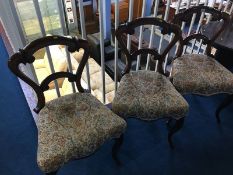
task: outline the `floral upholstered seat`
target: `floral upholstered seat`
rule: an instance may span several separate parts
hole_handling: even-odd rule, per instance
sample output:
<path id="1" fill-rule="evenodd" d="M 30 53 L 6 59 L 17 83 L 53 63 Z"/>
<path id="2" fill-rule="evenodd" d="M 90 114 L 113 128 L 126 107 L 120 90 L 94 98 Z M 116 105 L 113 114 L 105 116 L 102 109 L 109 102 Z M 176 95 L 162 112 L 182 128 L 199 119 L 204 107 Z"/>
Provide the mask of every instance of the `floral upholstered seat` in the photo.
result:
<path id="1" fill-rule="evenodd" d="M 38 152 L 37 159 L 39 167 L 45 172 L 54 172 L 65 163 L 72 159 L 85 157 L 95 152 L 107 139 L 120 137 L 120 136 L 126 127 L 126 122 L 106 107 L 93 96 L 88 93 L 76 93 L 58 98 L 47 103 L 43 109 L 39 112 L 38 135 Z"/>
<path id="2" fill-rule="evenodd" d="M 172 117 L 176 119 L 179 119 L 185 116 L 188 111 L 188 104 L 184 98 L 178 93 L 168 78 L 161 74 L 157 72 L 151 71 L 140 71 L 136 72 L 132 72 L 125 74 L 121 81 L 117 92 L 112 104 L 113 111 L 117 114 L 125 118 L 130 117 L 134 117 L 139 118 L 143 120 L 153 120 L 158 119 L 164 117 Z"/>
<path id="3" fill-rule="evenodd" d="M 186 54 L 174 60 L 173 67 L 172 75 L 173 83 L 176 88 L 180 93 L 184 94 L 191 93 L 203 95 L 211 95 L 219 93 L 226 93 L 233 94 L 233 74 L 214 59 L 205 55 L 190 54 Z"/>
<path id="4" fill-rule="evenodd" d="M 222 11 L 216 9 L 212 7 L 204 6 L 195 6 L 185 10 L 182 12 L 175 15 L 172 21 L 172 23 L 176 24 L 182 27 L 183 22 L 191 22 L 188 20 L 191 20 L 193 15 L 201 15 L 206 13 L 211 15 L 211 22 L 215 22 L 219 24 L 216 28 L 213 33 L 209 33 L 207 37 L 205 32 L 207 26 L 203 26 L 203 24 L 208 24 L 203 21 L 200 25 L 198 29 L 195 34 L 188 35 L 187 37 L 183 39 L 178 49 L 176 56 L 178 57 L 173 62 L 171 77 L 174 85 L 180 93 L 184 94 L 189 93 L 197 94 L 202 95 L 211 95 L 219 93 L 233 93 L 233 74 L 212 58 L 213 56 L 211 52 L 212 51 L 212 47 L 216 40 L 221 34 L 227 26 L 229 22 L 229 15 Z M 204 55 L 198 54 L 194 54 L 194 51 L 199 53 L 202 49 Z"/>
<path id="5" fill-rule="evenodd" d="M 170 81 L 170 80 L 166 71 L 167 65 L 165 64 L 166 60 L 166 56 L 175 45 L 176 43 L 180 41 L 181 35 L 181 31 L 179 27 L 158 18 L 150 17 L 145 17 L 143 18 L 138 18 L 128 23 L 119 26 L 115 33 L 117 39 L 124 55 L 126 59 L 126 65 L 122 73 L 122 77 L 114 99 L 112 103 L 112 109 L 115 113 L 124 118 L 131 117 L 137 118 L 141 120 L 156 120 L 162 118 L 168 118 L 168 141 L 172 149 L 174 146 L 172 139 L 173 135 L 179 131 L 183 126 L 185 117 L 188 111 L 189 106 L 185 99 L 180 95 Z M 141 33 L 139 36 L 139 47 L 135 47 L 134 49 L 130 49 L 126 46 L 131 46 L 124 42 L 124 34 L 132 36 L 133 35 L 137 36 L 137 28 L 142 29 L 149 26 L 159 28 L 161 31 L 162 36 L 173 34 L 171 41 L 166 47 L 161 50 L 157 48 L 150 42 L 148 47 L 140 44 Z M 137 58 L 136 72 L 132 72 L 132 62 Z M 144 65 L 142 60 L 146 58 L 146 65 Z M 170 121 L 171 121 L 175 121 L 173 126 Z M 155 70 L 156 66 L 156 72 L 147 70 Z M 146 70 L 137 71 L 145 68 Z"/>

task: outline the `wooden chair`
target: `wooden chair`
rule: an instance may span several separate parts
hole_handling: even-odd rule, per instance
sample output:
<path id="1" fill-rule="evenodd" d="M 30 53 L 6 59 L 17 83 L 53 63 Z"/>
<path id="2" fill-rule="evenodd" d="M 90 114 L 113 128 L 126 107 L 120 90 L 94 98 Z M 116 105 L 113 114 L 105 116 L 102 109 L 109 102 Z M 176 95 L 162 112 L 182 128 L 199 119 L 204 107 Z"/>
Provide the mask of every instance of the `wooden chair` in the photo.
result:
<path id="1" fill-rule="evenodd" d="M 214 57 L 211 53 L 211 48 L 214 42 L 224 29 L 229 21 L 229 16 L 225 13 L 209 7 L 203 6 L 191 7 L 193 8 L 188 9 L 182 13 L 178 14 L 174 17 L 173 23 L 180 25 L 184 22 L 187 22 L 192 19 L 193 14 L 208 13 L 212 15 L 211 19 L 214 21 L 218 21 L 222 24 L 212 36 L 213 37 L 209 38 L 200 33 L 194 34 L 184 38 L 178 50 L 178 57 L 173 61 L 171 77 L 173 84 L 176 88 L 181 94 L 196 94 L 204 96 L 208 96 L 216 94 L 223 93 L 233 94 L 233 74 L 229 71 L 217 61 L 212 57 Z M 206 49 L 205 54 L 194 53 L 193 44 L 199 41 L 200 46 L 206 45 Z M 218 114 L 217 117 L 218 122 L 220 122 Z"/>
<path id="2" fill-rule="evenodd" d="M 126 122 L 106 107 L 90 94 L 85 91 L 81 84 L 81 75 L 89 56 L 89 46 L 86 40 L 71 38 L 60 36 L 48 36 L 36 40 L 32 42 L 11 57 L 8 63 L 10 70 L 16 75 L 32 87 L 37 95 L 38 101 L 34 110 L 38 115 L 38 144 L 37 161 L 41 170 L 47 174 L 55 174 L 62 165 L 73 159 L 78 159 L 86 157 L 92 154 L 107 140 L 113 138 L 118 138 L 124 131 L 126 127 Z M 37 84 L 24 74 L 19 68 L 19 64 L 30 64 L 34 62 L 36 58 L 32 55 L 38 50 L 49 45 L 58 45 L 56 44 L 68 46 L 68 51 L 71 52 L 77 51 L 81 48 L 84 49 L 83 57 L 75 74 L 67 72 L 57 72 L 50 75 L 39 85 Z M 66 77 L 71 82 L 75 82 L 79 93 L 70 94 L 45 103 L 45 98 L 43 92 L 49 89 L 49 82 L 62 77 Z"/>
<path id="3" fill-rule="evenodd" d="M 184 117 L 188 111 L 188 104 L 185 100 L 176 90 L 163 70 L 163 65 L 166 55 L 180 38 L 181 34 L 179 27 L 168 23 L 160 19 L 159 18 L 148 18 L 139 18 L 119 27 L 116 31 L 116 37 L 118 40 L 122 50 L 125 55 L 127 60 L 125 69 L 124 69 L 122 78 L 114 99 L 112 103 L 112 109 L 115 113 L 124 118 L 128 118 L 133 117 L 144 121 L 148 121 L 166 118 L 176 120 L 175 125 L 170 125 L 169 129 L 168 140 L 171 147 L 173 148 L 172 137 L 175 132 L 182 128 L 184 121 Z M 135 28 L 139 27 L 144 25 L 154 25 L 161 28 L 161 33 L 165 35 L 166 34 L 175 33 L 174 37 L 170 43 L 160 55 L 156 49 L 147 48 L 137 49 L 132 52 L 128 50 L 123 38 L 125 34 L 133 35 L 135 32 Z M 142 70 L 138 71 L 131 71 L 132 60 L 135 56 L 142 55 L 146 55 L 148 54 L 152 55 L 151 60 L 155 63 L 158 59 L 158 72 Z"/>

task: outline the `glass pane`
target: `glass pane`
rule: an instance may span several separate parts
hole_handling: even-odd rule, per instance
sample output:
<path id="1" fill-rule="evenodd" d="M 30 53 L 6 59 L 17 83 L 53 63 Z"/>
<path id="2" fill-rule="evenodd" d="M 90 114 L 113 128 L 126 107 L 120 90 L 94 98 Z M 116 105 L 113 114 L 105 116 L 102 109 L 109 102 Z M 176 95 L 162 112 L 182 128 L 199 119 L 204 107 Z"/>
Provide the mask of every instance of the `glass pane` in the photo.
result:
<path id="1" fill-rule="evenodd" d="M 35 39 L 42 36 L 40 30 L 39 24 L 35 10 L 35 8 L 32 0 L 15 0 L 15 3 L 19 19 L 24 32 L 26 41 L 29 42 L 30 42 Z"/>
<path id="2" fill-rule="evenodd" d="M 22 27 L 24 32 L 26 41 L 29 42 L 42 36 L 40 29 L 39 22 L 37 17 L 33 0 L 15 0 L 15 4 L 19 18 Z M 40 7 L 41 14 L 43 19 L 44 26 L 47 34 L 62 34 L 62 31 L 60 21 L 58 8 L 57 1 L 51 0 L 38 0 Z"/>
<path id="3" fill-rule="evenodd" d="M 59 14 L 57 1 L 51 0 L 39 0 L 39 3 L 41 12 L 43 19 L 43 21 L 45 28 L 47 34 L 62 34 L 62 30 L 61 27 Z"/>

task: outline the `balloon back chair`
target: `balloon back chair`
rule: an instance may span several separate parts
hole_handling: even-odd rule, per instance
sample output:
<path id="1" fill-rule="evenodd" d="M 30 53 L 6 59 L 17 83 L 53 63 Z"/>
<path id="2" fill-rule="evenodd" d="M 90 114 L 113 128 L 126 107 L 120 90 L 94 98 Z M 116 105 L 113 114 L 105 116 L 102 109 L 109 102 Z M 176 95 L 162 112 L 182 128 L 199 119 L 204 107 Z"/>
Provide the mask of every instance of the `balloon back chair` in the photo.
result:
<path id="1" fill-rule="evenodd" d="M 107 139 L 118 138 L 124 131 L 126 127 L 126 122 L 121 118 L 115 114 L 101 103 L 93 96 L 84 89 L 81 84 L 81 75 L 85 65 L 89 57 L 89 46 L 86 40 L 61 36 L 48 36 L 36 40 L 32 42 L 11 57 L 8 63 L 10 70 L 17 76 L 31 86 L 37 95 L 38 101 L 34 110 L 38 115 L 38 142 L 37 161 L 38 165 L 43 172 L 47 174 L 55 174 L 62 165 L 73 159 L 80 159 L 88 156 L 94 153 Z M 34 53 L 40 49 L 52 45 L 59 45 L 57 44 L 67 46 L 69 52 L 79 51 L 80 48 L 84 49 L 83 57 L 75 74 L 68 72 L 59 72 L 53 73 L 43 80 L 39 86 L 22 72 L 19 67 L 20 64 L 32 64 L 35 60 Z M 75 82 L 79 93 L 75 93 L 61 97 L 45 103 L 44 91 L 49 90 L 49 83 L 54 80 L 63 77 L 68 78 L 68 82 Z"/>
<path id="2" fill-rule="evenodd" d="M 163 69 L 164 60 L 167 54 L 170 50 L 179 40 L 181 36 L 181 32 L 178 26 L 166 22 L 160 19 L 148 17 L 149 18 L 139 18 L 123 25 L 119 26 L 116 32 L 116 37 L 122 50 L 126 57 L 126 66 L 122 74 L 123 76 L 121 80 L 114 99 L 112 103 L 112 110 L 120 116 L 126 119 L 131 117 L 146 121 L 156 120 L 164 118 L 169 119 L 174 119 L 175 124 L 169 126 L 168 140 L 171 147 L 173 148 L 172 135 L 180 129 L 182 128 L 184 122 L 184 118 L 188 111 L 188 105 L 184 98 L 178 93 L 170 81 Z M 155 48 L 142 48 L 132 51 L 128 50 L 123 38 L 122 38 L 124 33 L 128 35 L 134 35 L 136 27 L 147 26 L 157 26 L 163 35 L 173 33 L 174 37 L 170 43 L 160 55 Z M 132 59 L 140 55 L 147 55 L 151 54 L 151 61 L 155 63 L 158 61 L 158 66 L 157 71 L 146 71 L 148 70 L 131 71 Z"/>
<path id="3" fill-rule="evenodd" d="M 195 94 L 204 96 L 208 96 L 221 93 L 233 94 L 233 74 L 223 66 L 219 62 L 215 60 L 213 54 L 211 54 L 211 50 L 214 42 L 218 37 L 227 25 L 229 21 L 229 17 L 226 13 L 222 12 L 210 7 L 202 6 L 196 6 L 198 7 L 193 7 L 181 13 L 176 15 L 173 20 L 173 23 L 181 26 L 183 22 L 187 22 L 191 19 L 193 15 L 201 16 L 201 21 L 204 17 L 205 13 L 209 13 L 211 21 L 219 21 L 220 26 L 216 29 L 216 33 L 211 34 L 211 37 L 208 37 L 202 34 L 204 27 L 199 27 L 200 31 L 185 38 L 183 40 L 179 47 L 177 57 L 173 62 L 172 69 L 171 77 L 173 84 L 176 88 L 181 94 Z M 218 109 L 216 115 L 218 123 L 220 122 L 219 113 Z M 204 54 L 198 54 L 201 50 Z"/>

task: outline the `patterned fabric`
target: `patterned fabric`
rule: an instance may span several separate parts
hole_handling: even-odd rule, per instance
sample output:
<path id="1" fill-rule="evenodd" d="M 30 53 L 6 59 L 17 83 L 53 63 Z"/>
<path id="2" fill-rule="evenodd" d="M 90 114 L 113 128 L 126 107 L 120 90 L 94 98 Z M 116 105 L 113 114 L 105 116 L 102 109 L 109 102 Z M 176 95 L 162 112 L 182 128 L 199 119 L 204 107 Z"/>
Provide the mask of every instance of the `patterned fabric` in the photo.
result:
<path id="1" fill-rule="evenodd" d="M 188 104 L 185 100 L 176 90 L 168 78 L 164 76 L 159 73 L 150 71 L 140 71 L 136 72 L 131 72 L 125 75 L 122 79 L 119 87 L 115 97 L 112 104 L 113 111 L 119 115 L 125 118 L 130 117 L 134 117 L 139 118 L 143 120 L 153 120 L 158 119 L 164 117 L 172 117 L 178 119 L 184 117 L 188 111 Z"/>
<path id="2" fill-rule="evenodd" d="M 48 102 L 39 114 L 38 127 L 38 144 L 37 161 L 40 168 L 46 173 L 55 171 L 65 163 L 71 159 L 86 157 L 91 154 L 103 144 L 107 139 L 119 137 L 124 131 L 126 127 L 126 122 L 106 107 L 90 94 L 86 93 L 76 93 L 59 98 Z"/>
<path id="3" fill-rule="evenodd" d="M 214 59 L 205 55 L 187 54 L 174 60 L 172 73 L 173 83 L 177 90 L 182 94 L 191 93 L 203 95 L 211 95 L 219 93 L 228 93 L 233 94 L 233 74 L 224 67 Z"/>

